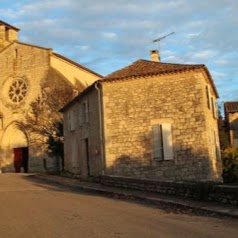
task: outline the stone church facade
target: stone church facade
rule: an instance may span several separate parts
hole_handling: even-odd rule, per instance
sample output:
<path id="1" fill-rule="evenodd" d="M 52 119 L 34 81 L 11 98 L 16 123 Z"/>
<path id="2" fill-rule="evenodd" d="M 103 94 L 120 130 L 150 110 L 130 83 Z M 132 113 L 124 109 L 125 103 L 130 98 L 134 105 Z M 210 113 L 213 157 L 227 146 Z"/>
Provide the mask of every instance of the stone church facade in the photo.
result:
<path id="1" fill-rule="evenodd" d="M 23 123 L 30 107 L 30 103 L 36 99 L 41 93 L 43 83 L 52 80 L 64 80 L 73 85 L 78 84 L 84 89 L 95 82 L 95 81 L 102 76 L 56 53 L 51 49 L 24 43 L 18 41 L 18 35 L 19 29 L 5 22 L 0 21 L 0 63 L 1 67 L 0 74 L 0 167 L 2 171 L 14 171 L 13 161 L 19 151 L 26 156 L 27 168 L 28 172 L 38 172 L 44 170 L 42 158 L 48 158 L 43 148 L 35 147 L 31 146 L 31 141 L 29 133 L 24 127 Z"/>
<path id="2" fill-rule="evenodd" d="M 221 172 L 222 174 L 217 121 L 216 101 L 218 94 L 210 74 L 205 65 L 172 64 L 160 62 L 156 51 L 151 51 L 151 60 L 139 60 L 126 67 L 112 73 L 93 84 L 62 109 L 64 116 L 65 150 L 65 161 L 67 170 L 82 177 L 104 175 L 153 179 L 165 181 L 177 181 L 181 180 L 194 181 L 222 181 Z"/>

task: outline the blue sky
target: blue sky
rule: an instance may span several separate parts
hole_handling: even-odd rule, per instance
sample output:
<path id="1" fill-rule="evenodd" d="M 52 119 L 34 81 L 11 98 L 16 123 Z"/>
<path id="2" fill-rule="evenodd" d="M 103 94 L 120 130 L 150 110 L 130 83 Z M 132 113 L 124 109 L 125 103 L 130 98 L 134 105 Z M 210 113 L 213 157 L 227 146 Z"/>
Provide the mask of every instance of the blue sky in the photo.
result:
<path id="1" fill-rule="evenodd" d="M 127 65 L 140 58 L 149 59 L 149 50 L 160 49 L 161 58 L 162 62 L 179 63 L 205 64 L 209 70 L 217 87 L 220 97 L 220 102 L 238 100 L 238 10 L 238 0 L 232 0 L 124 0 L 36 0 L 32 1 L 26 0 L 0 0 L 0 19 L 21 29 L 19 40 L 24 42 L 52 48 L 57 52 L 103 75 L 107 74 Z M 151 42 L 155 39 L 171 32 L 176 33 L 162 40 L 160 44 Z"/>

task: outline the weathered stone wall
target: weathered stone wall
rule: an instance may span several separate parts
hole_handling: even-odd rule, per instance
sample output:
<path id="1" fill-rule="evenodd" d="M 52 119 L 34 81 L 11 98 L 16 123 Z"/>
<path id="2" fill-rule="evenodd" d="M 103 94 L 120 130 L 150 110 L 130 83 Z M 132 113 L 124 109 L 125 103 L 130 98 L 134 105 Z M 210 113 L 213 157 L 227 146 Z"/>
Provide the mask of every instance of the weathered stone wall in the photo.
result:
<path id="1" fill-rule="evenodd" d="M 218 119 L 218 112 L 216 103 L 216 99 L 215 92 L 213 91 L 206 74 L 205 76 L 204 72 L 201 76 L 201 82 L 203 90 L 203 108 L 205 116 L 206 128 L 206 136 L 208 144 L 207 145 L 209 153 L 209 166 L 211 169 L 213 178 L 221 177 L 222 171 L 222 167 L 220 151 L 219 135 L 218 128 L 217 117 Z M 209 91 L 208 95 L 207 93 L 207 87 Z"/>
<path id="2" fill-rule="evenodd" d="M 238 112 L 233 112 L 235 113 L 229 113 L 228 116 L 229 124 L 230 134 L 230 138 L 231 144 L 234 148 L 238 148 Z"/>
<path id="3" fill-rule="evenodd" d="M 0 110 L 3 117 L 3 126 L 0 132 L 1 148 L 3 152 L 2 155 L 2 166 L 7 168 L 5 170 L 12 170 L 13 157 L 12 148 L 20 146 L 28 147 L 30 143 L 30 139 L 28 133 L 21 126 L 25 119 L 26 113 L 28 113 L 30 103 L 40 94 L 40 82 L 45 79 L 49 66 L 49 50 L 41 48 L 28 46 L 24 44 L 15 43 L 10 46 L 0 53 L 0 64 L 2 68 L 0 72 L 0 87 L 1 91 Z M 23 79 L 27 85 L 27 92 L 24 100 L 18 105 L 14 105 L 9 97 L 9 86 L 13 83 L 14 79 Z M 44 170 L 41 156 L 43 151 L 42 148 L 38 148 L 37 151 L 30 149 L 29 154 L 30 159 L 29 162 L 29 171 L 32 172 Z M 17 134 L 17 129 L 23 133 L 25 138 L 16 138 Z M 13 140 L 9 141 L 10 136 L 12 137 L 17 144 L 13 144 Z M 19 125 L 18 129 L 15 125 Z"/>
<path id="4" fill-rule="evenodd" d="M 233 130 L 238 130 L 238 112 L 233 112 L 235 113 L 229 113 L 228 117 L 229 116 L 230 129 Z"/>
<path id="5" fill-rule="evenodd" d="M 36 46 L 34 46 L 18 42 L 15 42 L 0 52 L 0 63 L 1 67 L 0 76 L 0 114 L 1 118 L 0 133 L 0 149 L 1 153 L 0 158 L 0 166 L 2 166 L 4 171 L 14 171 L 13 164 L 13 148 L 20 147 L 29 147 L 29 172 L 39 172 L 44 171 L 43 159 L 46 159 L 47 163 L 47 168 L 51 170 L 55 160 L 54 158 L 49 158 L 45 151 L 45 147 L 36 145 L 32 143 L 32 138 L 22 125 L 30 108 L 29 104 L 37 98 L 41 93 L 41 87 L 43 82 L 59 80 L 66 80 L 72 84 L 76 84 L 79 89 L 83 89 L 97 79 L 98 75 L 76 66 L 76 64 L 59 59 L 52 54 L 52 50 Z M 27 90 L 25 98 L 20 104 L 13 103 L 9 97 L 9 88 L 16 78 L 22 80 L 27 83 Z M 15 90 L 14 94 L 20 93 Z M 21 135 L 18 139 L 17 135 Z M 68 72 L 64 74 L 65 70 Z"/>
<path id="6" fill-rule="evenodd" d="M 95 90 L 88 93 L 87 96 L 80 97 L 78 101 L 73 104 L 64 114 L 64 136 L 65 140 L 64 144 L 65 152 L 65 167 L 66 171 L 70 172 L 77 175 L 81 177 L 93 176 L 97 176 L 102 174 L 102 168 L 103 168 L 100 131 L 100 126 L 98 100 L 98 94 L 96 90 Z M 89 121 L 85 122 L 85 118 L 82 111 L 85 102 L 87 102 L 88 108 L 88 120 Z M 69 120 L 74 121 L 75 125 L 73 130 L 69 128 Z M 72 113 L 73 117 L 69 118 L 69 113 Z M 87 148 L 86 143 L 88 143 L 88 153 Z M 87 152 L 88 154 L 88 160 L 87 157 Z"/>
<path id="7" fill-rule="evenodd" d="M 138 179 L 121 177 L 109 176 L 101 176 L 100 180 L 103 185 L 131 189 L 145 191 L 155 192 L 161 194 L 171 195 L 174 196 L 183 197 L 196 200 L 218 202 L 226 204 L 231 204 L 237 206 L 238 204 L 238 186 L 214 184 L 215 183 L 181 182 L 172 182 L 160 181 L 144 179 Z"/>
<path id="8" fill-rule="evenodd" d="M 217 136 L 217 120 L 211 115 L 211 109 L 206 109 L 207 105 L 206 91 L 205 87 L 208 82 L 205 78 L 203 72 L 190 72 L 184 73 L 150 77 L 132 79 L 128 80 L 103 83 L 103 104 L 104 114 L 106 174 L 111 175 L 126 176 L 140 178 L 155 178 L 161 180 L 194 180 L 198 181 L 209 180 L 221 180 L 221 172 L 219 166 L 219 159 L 215 159 L 215 152 L 213 151 L 214 156 L 211 156 L 212 135 L 208 129 L 212 127 Z M 172 132 L 174 156 L 174 160 L 154 160 L 153 155 L 152 132 L 152 124 L 172 123 Z M 211 95 L 215 96 L 211 89 Z"/>
<path id="9" fill-rule="evenodd" d="M 238 186 L 236 185 L 215 185 L 210 188 L 207 199 L 210 201 L 213 201 L 226 204 L 230 204 L 238 206 Z"/>

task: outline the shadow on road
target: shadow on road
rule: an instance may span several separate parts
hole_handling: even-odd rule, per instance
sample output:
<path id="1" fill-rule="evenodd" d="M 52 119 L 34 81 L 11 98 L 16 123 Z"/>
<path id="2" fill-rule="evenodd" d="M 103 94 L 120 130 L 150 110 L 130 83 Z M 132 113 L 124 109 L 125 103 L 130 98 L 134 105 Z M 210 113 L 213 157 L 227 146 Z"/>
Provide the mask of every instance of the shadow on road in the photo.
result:
<path id="1" fill-rule="evenodd" d="M 131 203 L 135 203 L 141 206 L 151 207 L 161 209 L 166 213 L 185 214 L 200 216 L 227 218 L 228 217 L 224 215 L 220 215 L 216 213 L 206 211 L 201 209 L 197 209 L 193 207 L 185 206 L 181 206 L 181 204 L 174 204 L 163 202 L 156 201 L 154 202 L 143 198 L 142 196 L 139 197 L 135 194 L 141 193 L 145 194 L 145 198 L 147 193 L 148 192 L 138 191 L 131 191 L 128 193 L 123 193 L 123 190 L 116 188 L 109 187 L 108 190 L 103 189 L 103 190 L 100 189 L 101 185 L 95 183 L 93 184 L 91 183 L 92 188 L 82 186 L 82 184 L 90 184 L 86 182 L 81 182 L 80 180 L 76 179 L 63 178 L 58 176 L 54 177 L 57 179 L 47 179 L 47 176 L 39 176 L 34 174 L 32 175 L 23 176 L 23 178 L 35 186 L 51 191 L 61 192 L 65 192 L 77 194 L 81 196 L 89 196 L 93 197 L 100 196 L 108 199 L 112 199 L 118 202 L 122 200 Z M 162 197 L 164 195 L 158 195 Z M 168 200 L 170 198 L 167 196 Z"/>

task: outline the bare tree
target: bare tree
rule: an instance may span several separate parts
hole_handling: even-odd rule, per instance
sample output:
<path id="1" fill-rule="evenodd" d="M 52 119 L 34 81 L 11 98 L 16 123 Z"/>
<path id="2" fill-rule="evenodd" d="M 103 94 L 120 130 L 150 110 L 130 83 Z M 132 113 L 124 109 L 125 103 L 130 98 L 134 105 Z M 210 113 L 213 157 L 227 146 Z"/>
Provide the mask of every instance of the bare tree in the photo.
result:
<path id="1" fill-rule="evenodd" d="M 58 111 L 78 94 L 78 89 L 64 79 L 60 78 L 50 78 L 50 80 L 44 82 L 41 86 L 41 93 L 34 101 L 30 103 L 30 110 L 26 116 L 26 120 L 24 125 L 28 132 L 30 136 L 30 142 L 31 146 L 44 148 L 50 156 L 61 157 L 63 160 L 63 119 L 62 114 Z"/>

